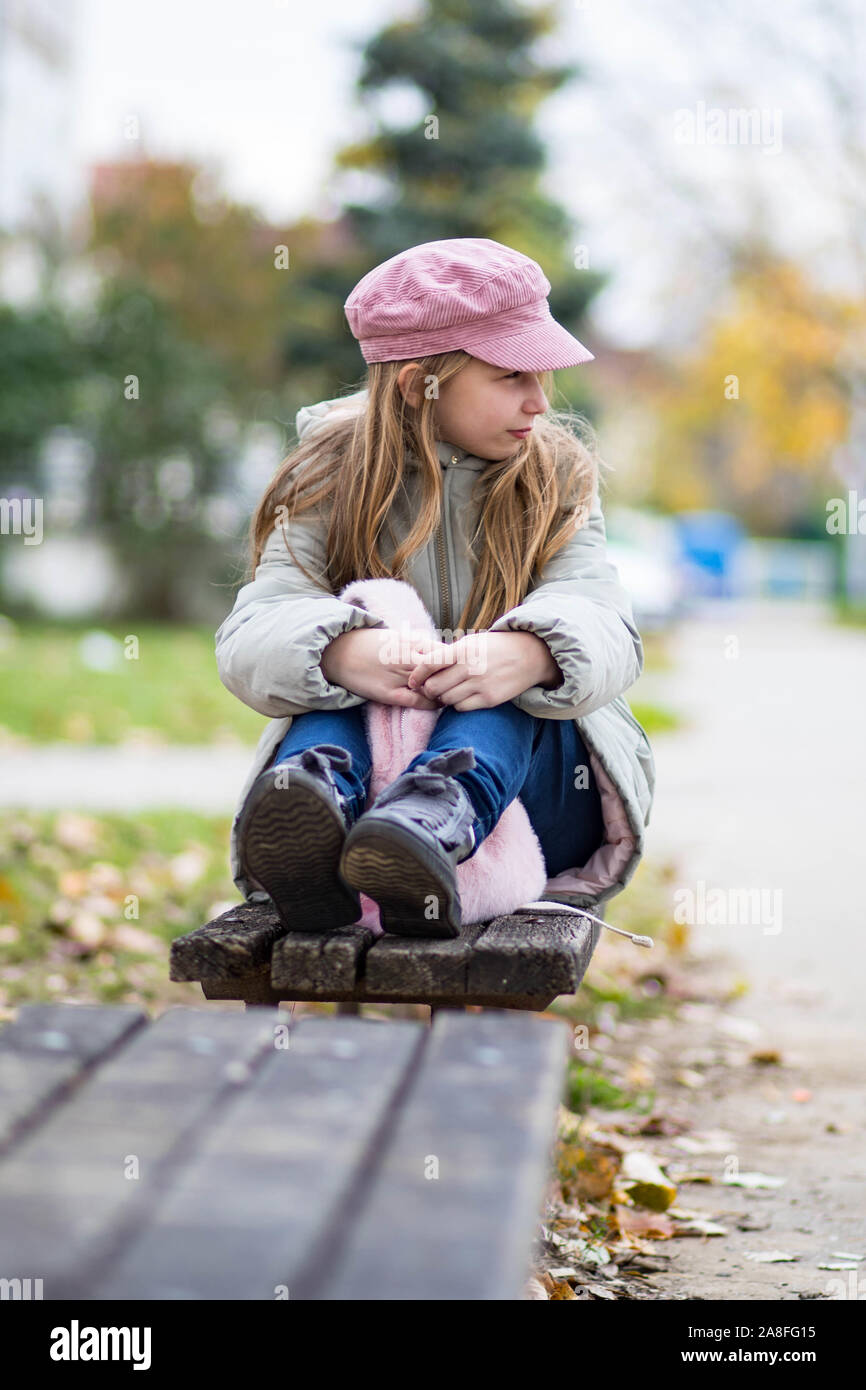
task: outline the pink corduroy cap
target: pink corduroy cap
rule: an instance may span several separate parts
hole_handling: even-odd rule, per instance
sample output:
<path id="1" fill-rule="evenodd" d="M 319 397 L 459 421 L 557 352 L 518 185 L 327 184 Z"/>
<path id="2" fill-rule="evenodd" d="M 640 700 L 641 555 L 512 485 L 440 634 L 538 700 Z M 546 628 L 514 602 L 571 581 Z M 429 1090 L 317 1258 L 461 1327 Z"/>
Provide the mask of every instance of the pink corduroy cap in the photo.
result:
<path id="1" fill-rule="evenodd" d="M 459 348 L 492 365 L 513 370 L 544 371 L 582 364 L 594 360 L 594 355 L 552 317 L 547 299 L 551 285 L 536 261 L 507 246 L 487 238 L 456 238 L 423 243 L 400 253 L 367 272 L 351 292 L 344 306 L 349 325 L 367 363 L 409 359 Z"/>

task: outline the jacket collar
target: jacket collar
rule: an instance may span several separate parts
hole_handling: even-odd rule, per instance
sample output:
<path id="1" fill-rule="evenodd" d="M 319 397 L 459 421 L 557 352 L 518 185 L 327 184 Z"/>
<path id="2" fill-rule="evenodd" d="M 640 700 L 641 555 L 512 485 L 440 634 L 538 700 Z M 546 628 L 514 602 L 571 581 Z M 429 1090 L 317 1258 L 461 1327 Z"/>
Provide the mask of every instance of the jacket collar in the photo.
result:
<path id="1" fill-rule="evenodd" d="M 442 440 L 436 440 L 436 451 L 441 464 L 445 467 L 453 466 L 474 471 L 481 471 L 488 466 L 488 461 L 468 453 L 465 449 Z M 411 451 L 408 456 L 412 464 L 417 464 L 417 459 Z"/>

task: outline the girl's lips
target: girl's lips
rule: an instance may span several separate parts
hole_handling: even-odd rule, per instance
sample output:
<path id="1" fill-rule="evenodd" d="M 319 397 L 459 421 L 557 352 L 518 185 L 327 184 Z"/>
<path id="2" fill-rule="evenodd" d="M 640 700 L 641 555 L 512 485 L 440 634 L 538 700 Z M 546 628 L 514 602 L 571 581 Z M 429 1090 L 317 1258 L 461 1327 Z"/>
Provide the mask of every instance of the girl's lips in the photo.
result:
<path id="1" fill-rule="evenodd" d="M 508 432 L 514 437 L 522 439 L 531 432 L 531 427 L 521 430 L 509 430 Z"/>

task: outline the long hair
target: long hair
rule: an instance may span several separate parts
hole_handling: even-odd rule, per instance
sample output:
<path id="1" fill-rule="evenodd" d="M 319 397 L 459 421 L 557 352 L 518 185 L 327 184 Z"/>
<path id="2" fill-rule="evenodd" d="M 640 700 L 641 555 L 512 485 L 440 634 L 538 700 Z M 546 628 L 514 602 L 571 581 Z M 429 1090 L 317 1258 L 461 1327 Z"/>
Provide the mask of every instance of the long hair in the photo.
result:
<path id="1" fill-rule="evenodd" d="M 442 468 L 436 451 L 435 398 L 425 390 L 419 407 L 407 403 L 397 382 L 403 360 L 369 364 L 361 408 L 334 406 L 324 421 L 283 460 L 258 505 L 250 526 L 248 580 L 253 577 L 271 530 L 323 503 L 329 503 L 326 580 L 333 594 L 350 582 L 367 578 L 404 578 L 408 559 L 427 544 L 439 526 L 442 501 Z M 479 504 L 478 523 L 469 547 L 475 560 L 474 581 L 457 625 L 460 630 L 485 630 L 500 616 L 520 603 L 551 557 L 587 522 L 603 462 L 596 449 L 594 432 L 585 417 L 567 409 L 549 410 L 536 418 L 531 433 L 507 460 L 493 461 L 478 474 L 473 497 Z M 414 523 L 387 565 L 378 544 L 393 502 L 405 484 L 407 449 L 419 463 L 421 491 Z M 473 360 L 465 351 L 458 350 L 417 358 L 420 379 L 443 386 Z M 543 390 L 550 401 L 553 384 L 552 372 L 542 374 Z M 287 549 L 306 576 L 321 584 L 295 557 L 284 531 Z"/>

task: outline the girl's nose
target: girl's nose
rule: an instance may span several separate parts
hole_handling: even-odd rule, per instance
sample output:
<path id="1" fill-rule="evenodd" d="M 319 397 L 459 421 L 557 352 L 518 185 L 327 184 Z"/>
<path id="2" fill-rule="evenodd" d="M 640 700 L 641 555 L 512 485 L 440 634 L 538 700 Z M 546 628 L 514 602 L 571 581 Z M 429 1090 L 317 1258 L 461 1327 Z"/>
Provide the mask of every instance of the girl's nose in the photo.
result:
<path id="1" fill-rule="evenodd" d="M 549 407 L 549 403 L 539 382 L 536 386 L 531 390 L 524 403 L 524 410 L 528 413 L 533 414 L 546 412 Z"/>

